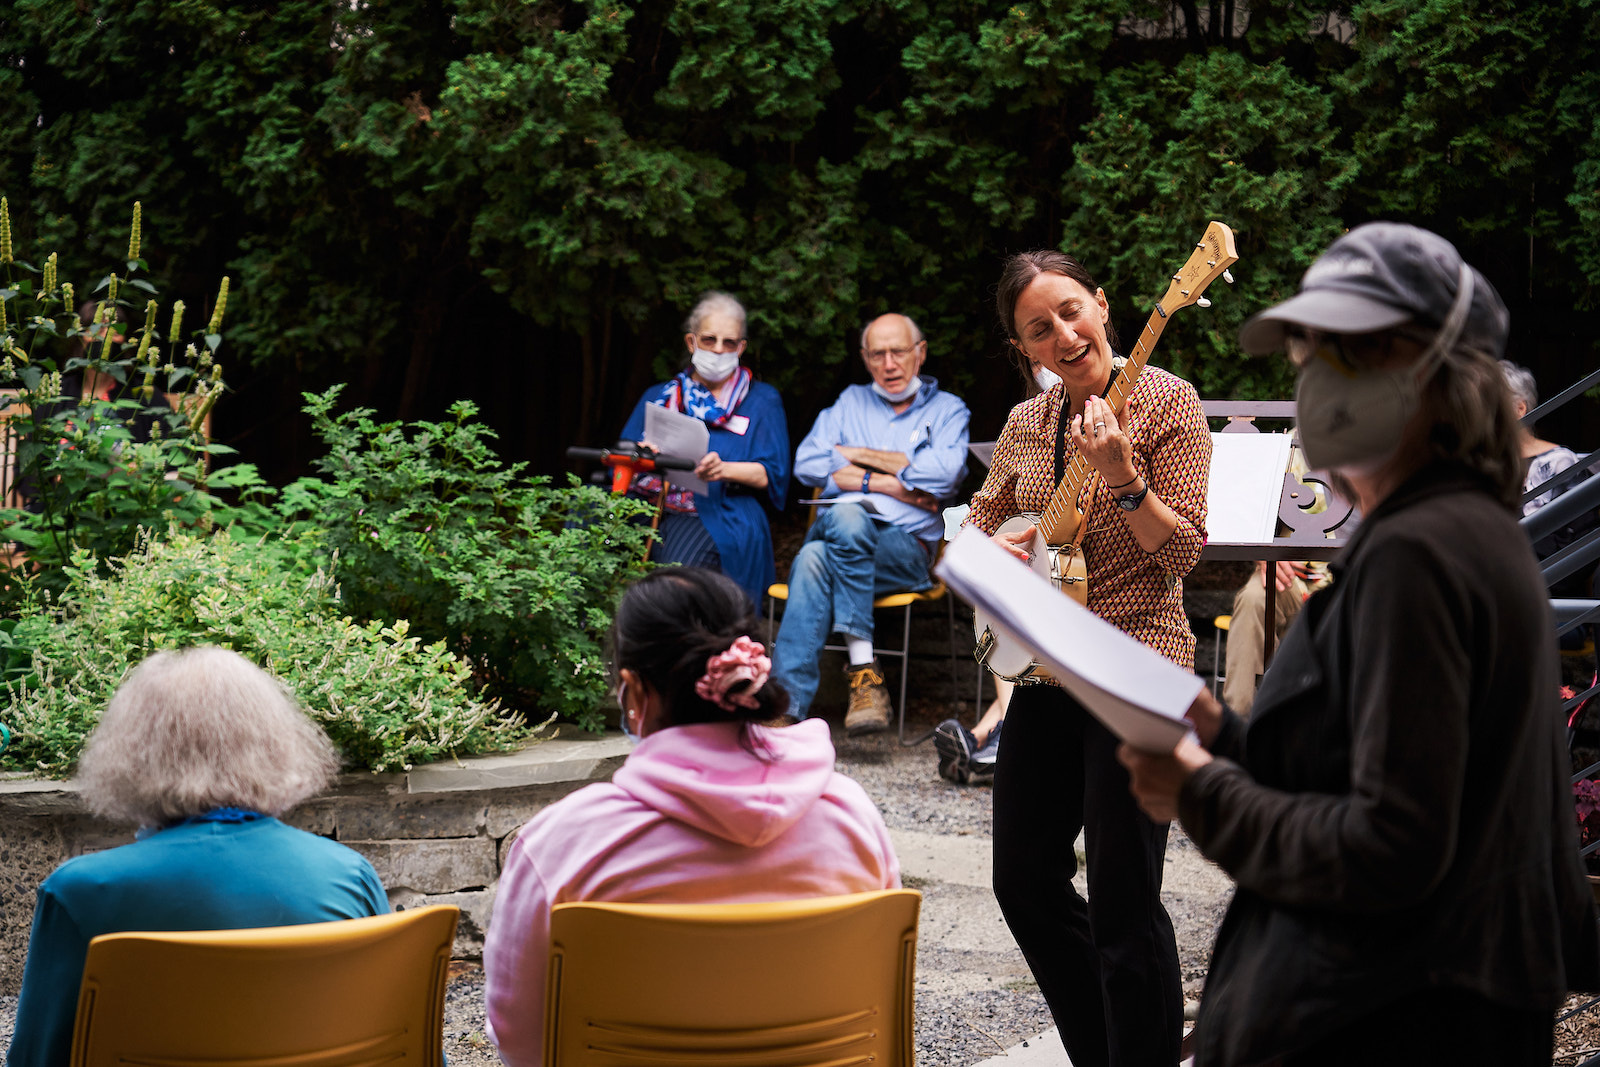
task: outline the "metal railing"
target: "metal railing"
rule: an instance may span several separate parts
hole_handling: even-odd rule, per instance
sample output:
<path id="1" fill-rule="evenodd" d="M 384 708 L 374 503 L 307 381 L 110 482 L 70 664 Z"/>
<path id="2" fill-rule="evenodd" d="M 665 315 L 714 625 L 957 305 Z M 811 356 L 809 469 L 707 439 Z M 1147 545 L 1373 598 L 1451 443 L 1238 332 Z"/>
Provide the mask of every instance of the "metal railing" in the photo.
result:
<path id="1" fill-rule="evenodd" d="M 1600 459 L 1600 449 L 1579 457 L 1573 465 L 1526 491 L 1523 504 L 1553 490 L 1558 496 L 1520 521 L 1530 541 L 1535 544 L 1600 509 L 1600 476 L 1591 469 Z M 1547 588 L 1575 574 L 1592 574 L 1600 560 L 1600 524 L 1540 560 L 1541 571 Z M 1551 598 L 1558 638 L 1587 626 L 1600 625 L 1600 598 Z M 1528 426 L 1600 383 L 1600 368 L 1524 415 L 1523 423 Z M 1562 715 L 1568 722 L 1569 747 L 1575 732 L 1574 714 L 1600 692 L 1600 684 L 1595 684 L 1563 702 Z M 1557 1016 L 1556 1024 L 1600 1006 L 1600 997 L 1591 998 Z M 1600 760 L 1574 773 L 1570 781 L 1574 784 L 1600 773 Z M 1581 848 L 1581 858 L 1600 851 L 1600 839 Z M 1600 1055 L 1583 1060 L 1579 1067 L 1600 1067 Z"/>

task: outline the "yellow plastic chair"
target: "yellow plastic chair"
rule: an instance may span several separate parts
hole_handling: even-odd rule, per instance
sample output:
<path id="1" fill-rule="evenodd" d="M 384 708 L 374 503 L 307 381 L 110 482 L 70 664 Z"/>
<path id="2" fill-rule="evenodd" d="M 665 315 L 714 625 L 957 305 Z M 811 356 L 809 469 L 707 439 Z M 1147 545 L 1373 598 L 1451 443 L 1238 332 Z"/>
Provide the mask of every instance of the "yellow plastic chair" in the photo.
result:
<path id="1" fill-rule="evenodd" d="M 354 1067 L 399 1062 L 435 1067 L 442 1065 L 443 1004 L 458 908 L 435 906 L 368 918 L 270 928 L 193 932 L 132 932 L 98 936 L 90 944 L 78 1003 L 71 1067 L 188 1067 L 225 1063 L 232 1067 Z"/>
<path id="2" fill-rule="evenodd" d="M 671 1065 L 788 1067 L 866 1064 L 907 1067 L 913 1064 L 913 1004 L 916 927 L 922 894 L 911 890 L 886 891 L 755 904 L 697 905 L 570 903 L 553 908 L 545 1036 L 545 1067 L 578 1067 Z"/>

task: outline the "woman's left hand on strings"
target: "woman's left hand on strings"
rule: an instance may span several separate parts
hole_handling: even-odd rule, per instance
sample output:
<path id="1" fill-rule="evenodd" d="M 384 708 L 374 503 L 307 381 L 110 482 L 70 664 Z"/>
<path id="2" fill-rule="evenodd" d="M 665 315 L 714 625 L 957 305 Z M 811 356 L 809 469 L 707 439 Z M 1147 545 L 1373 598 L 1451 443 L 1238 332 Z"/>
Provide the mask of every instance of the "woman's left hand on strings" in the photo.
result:
<path id="1" fill-rule="evenodd" d="M 1131 443 L 1122 430 L 1116 415 L 1111 406 L 1103 397 L 1092 396 L 1087 399 L 1083 414 L 1073 417 L 1068 432 L 1077 449 L 1100 474 L 1107 485 L 1119 485 L 1136 479 L 1139 475 L 1133 465 L 1133 451 Z"/>
<path id="2" fill-rule="evenodd" d="M 1178 800 L 1182 787 L 1196 771 L 1212 761 L 1212 755 L 1190 738 L 1185 736 L 1171 754 L 1159 755 L 1143 752 L 1124 743 L 1117 749 L 1117 758 L 1130 772 L 1130 789 L 1140 808 L 1155 822 L 1170 822 L 1178 819 Z"/>

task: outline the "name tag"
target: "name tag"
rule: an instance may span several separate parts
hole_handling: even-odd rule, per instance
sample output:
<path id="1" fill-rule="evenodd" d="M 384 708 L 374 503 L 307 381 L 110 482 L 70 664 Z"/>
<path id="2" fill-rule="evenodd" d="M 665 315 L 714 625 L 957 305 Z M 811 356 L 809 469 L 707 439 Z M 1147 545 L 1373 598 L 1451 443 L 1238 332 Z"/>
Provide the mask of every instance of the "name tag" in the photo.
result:
<path id="1" fill-rule="evenodd" d="M 732 416 L 723 424 L 722 428 L 741 436 L 745 435 L 748 429 L 750 420 L 747 416 L 739 415 Z"/>

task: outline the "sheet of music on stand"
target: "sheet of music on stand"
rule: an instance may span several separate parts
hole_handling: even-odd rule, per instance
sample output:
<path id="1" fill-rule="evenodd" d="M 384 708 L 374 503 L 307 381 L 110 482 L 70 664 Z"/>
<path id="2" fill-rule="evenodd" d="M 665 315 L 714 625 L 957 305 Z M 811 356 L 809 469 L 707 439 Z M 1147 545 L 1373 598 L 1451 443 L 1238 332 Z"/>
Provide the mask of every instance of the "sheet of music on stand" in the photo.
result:
<path id="1" fill-rule="evenodd" d="M 1069 692 L 1117 736 L 1142 751 L 1169 753 L 1190 730 L 1184 715 L 1204 685 L 1201 679 L 1094 615 L 993 543 L 979 530 L 968 528 L 950 543 L 935 571 L 951 590 L 988 615 L 993 626 L 1028 649 Z"/>

